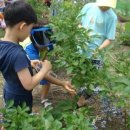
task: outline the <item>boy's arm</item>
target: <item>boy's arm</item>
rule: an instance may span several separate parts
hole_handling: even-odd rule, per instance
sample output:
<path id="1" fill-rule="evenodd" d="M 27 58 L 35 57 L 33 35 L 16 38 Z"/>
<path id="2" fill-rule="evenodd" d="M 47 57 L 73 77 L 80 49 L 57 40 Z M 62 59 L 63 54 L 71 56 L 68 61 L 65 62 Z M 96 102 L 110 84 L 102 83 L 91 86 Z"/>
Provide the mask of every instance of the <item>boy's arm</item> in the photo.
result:
<path id="1" fill-rule="evenodd" d="M 117 17 L 115 16 L 114 18 L 110 19 L 108 23 L 106 23 L 106 27 L 107 25 L 106 30 L 106 38 L 100 46 L 99 49 L 100 50 L 104 48 L 105 48 L 110 45 L 113 40 L 115 39 L 116 29 L 117 21 Z"/>
<path id="2" fill-rule="evenodd" d="M 64 82 L 58 79 L 51 75 L 51 72 L 49 72 L 45 75 L 44 79 L 45 79 L 52 83 L 53 84 L 55 84 L 59 86 L 64 86 Z"/>
<path id="3" fill-rule="evenodd" d="M 55 84 L 59 86 L 61 86 L 65 88 L 68 92 L 72 94 L 76 94 L 76 93 L 73 87 L 69 81 L 61 81 L 61 80 L 54 77 L 49 73 L 48 72 L 45 76 L 45 79 L 49 81 L 50 83 Z"/>
<path id="4" fill-rule="evenodd" d="M 33 76 L 31 76 L 31 75 L 28 68 L 23 69 L 17 72 L 19 79 L 24 88 L 29 91 L 31 90 L 39 84 L 39 83 L 45 76 L 48 72 L 49 71 L 50 71 L 52 67 L 49 61 L 45 60 L 44 62 L 41 62 L 43 67 L 42 67 L 40 71 Z"/>
<path id="5" fill-rule="evenodd" d="M 105 48 L 110 45 L 113 40 L 115 39 L 116 29 L 117 21 L 117 17 L 115 16 L 114 18 L 110 19 L 108 23 L 106 23 L 106 27 L 107 25 L 106 30 L 106 38 L 103 42 L 99 48 L 100 51 L 101 49 Z"/>
<path id="6" fill-rule="evenodd" d="M 101 50 L 105 48 L 111 44 L 112 40 L 107 39 L 100 45 L 99 50 Z"/>

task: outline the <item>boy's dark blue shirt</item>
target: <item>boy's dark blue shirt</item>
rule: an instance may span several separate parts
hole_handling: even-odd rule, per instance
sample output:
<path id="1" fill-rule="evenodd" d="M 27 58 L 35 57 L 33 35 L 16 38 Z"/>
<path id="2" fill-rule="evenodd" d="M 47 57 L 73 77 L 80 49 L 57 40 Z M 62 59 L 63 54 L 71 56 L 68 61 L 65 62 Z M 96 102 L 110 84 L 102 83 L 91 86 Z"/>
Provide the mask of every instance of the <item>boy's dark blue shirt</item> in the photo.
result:
<path id="1" fill-rule="evenodd" d="M 25 90 L 20 81 L 18 77 L 17 72 L 18 72 L 23 69 L 25 68 L 29 68 L 29 70 L 31 74 L 32 75 L 33 75 L 31 67 L 30 61 L 27 56 L 26 53 L 20 45 L 10 42 L 4 41 L 0 41 L 0 70 L 2 73 L 5 80 L 4 89 L 8 92 L 15 94 L 25 95 L 31 93 L 31 91 L 29 91 Z"/>

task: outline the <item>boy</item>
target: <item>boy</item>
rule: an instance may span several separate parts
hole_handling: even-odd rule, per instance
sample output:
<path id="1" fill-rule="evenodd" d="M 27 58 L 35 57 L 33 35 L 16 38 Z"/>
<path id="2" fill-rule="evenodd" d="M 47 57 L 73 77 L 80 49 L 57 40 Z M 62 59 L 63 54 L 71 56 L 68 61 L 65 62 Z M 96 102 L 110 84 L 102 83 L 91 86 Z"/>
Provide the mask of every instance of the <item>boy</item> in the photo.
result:
<path id="1" fill-rule="evenodd" d="M 29 35 L 31 30 L 36 22 L 37 22 L 37 18 L 35 13 L 31 6 L 25 2 L 23 1 L 16 1 L 6 7 L 4 11 L 5 22 L 7 27 L 6 26 L 5 35 L 2 42 L 1 40 L 0 43 L 0 69 L 2 73 L 5 80 L 4 89 L 4 98 L 6 105 L 9 100 L 13 100 L 14 101 L 14 105 L 15 107 L 19 106 L 23 106 L 22 105 L 24 101 L 29 108 L 30 108 L 29 112 L 33 111 L 32 110 L 32 100 L 33 102 L 32 95 L 32 91 L 39 83 L 51 69 L 52 67 L 49 61 L 45 60 L 43 61 L 45 62 L 36 61 L 32 61 L 31 63 L 22 47 L 18 43 L 21 42 Z M 34 68 L 38 63 L 41 67 L 40 71 L 37 74 L 33 75 L 31 64 Z M 74 92 L 74 90 L 70 88 L 71 92 Z"/>
<path id="2" fill-rule="evenodd" d="M 42 60 L 46 58 L 46 52 L 47 54 L 49 50 L 50 52 L 53 48 L 54 41 L 50 39 L 52 32 L 52 31 L 48 26 L 44 27 L 40 26 L 42 27 L 36 27 L 32 29 L 30 39 L 31 39 L 31 43 L 26 46 L 25 49 L 26 52 L 30 59 L 31 60 L 37 60 L 41 59 Z M 67 88 L 65 87 L 71 87 L 71 84 L 67 81 L 62 81 L 54 77 L 50 74 L 47 75 L 49 76 L 45 76 L 44 81 L 43 79 L 40 83 L 40 85 L 43 85 L 41 93 L 41 103 L 43 103 L 45 107 L 52 104 L 46 99 L 45 99 L 48 93 L 50 87 L 50 83 L 57 84 L 55 85 L 63 86 L 66 90 Z"/>
<path id="3" fill-rule="evenodd" d="M 7 26 L 5 31 L 5 35 L 1 42 L 0 43 L 0 70 L 2 73 L 5 80 L 4 87 L 4 100 L 6 105 L 9 100 L 14 100 L 14 105 L 15 107 L 19 106 L 23 106 L 22 105 L 24 101 L 29 108 L 29 114 L 32 110 L 32 100 L 33 102 L 32 95 L 32 91 L 34 87 L 38 84 L 40 80 L 44 78 L 48 71 L 52 68 L 50 62 L 46 60 L 43 62 L 38 61 L 34 61 L 33 60 L 32 65 L 34 68 L 36 64 L 41 64 L 42 68 L 41 69 L 37 74 L 33 76 L 31 67 L 31 63 L 29 59 L 27 57 L 25 52 L 21 46 L 20 47 L 19 42 L 24 40 L 30 33 L 31 30 L 33 26 L 37 21 L 37 19 L 36 15 L 34 11 L 30 5 L 22 1 L 17 1 L 5 7 L 4 14 L 5 22 Z"/>
<path id="4" fill-rule="evenodd" d="M 80 13 L 82 15 L 81 18 L 81 23 L 80 27 L 87 28 L 85 29 L 90 29 L 92 30 L 92 34 L 95 34 L 99 36 L 98 38 L 94 38 L 88 45 L 89 49 L 91 49 L 87 51 L 89 52 L 84 52 L 86 53 L 86 57 L 91 58 L 93 57 L 93 52 L 97 49 L 101 50 L 105 48 L 111 44 L 112 40 L 116 39 L 115 38 L 116 26 L 117 21 L 117 17 L 113 10 L 111 9 L 116 7 L 116 4 L 117 0 L 96 0 L 96 3 L 89 3 L 85 5 L 82 9 Z"/>

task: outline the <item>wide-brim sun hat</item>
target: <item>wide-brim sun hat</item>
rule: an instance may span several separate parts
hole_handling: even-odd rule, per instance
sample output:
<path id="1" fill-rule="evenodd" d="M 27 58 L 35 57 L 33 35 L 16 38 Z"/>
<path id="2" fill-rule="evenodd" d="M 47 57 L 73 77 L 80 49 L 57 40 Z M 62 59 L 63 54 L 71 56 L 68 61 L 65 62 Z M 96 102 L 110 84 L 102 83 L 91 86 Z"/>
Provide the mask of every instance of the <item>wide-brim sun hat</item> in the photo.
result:
<path id="1" fill-rule="evenodd" d="M 98 6 L 104 6 L 113 8 L 117 8 L 116 7 L 117 0 L 96 0 L 97 7 Z"/>

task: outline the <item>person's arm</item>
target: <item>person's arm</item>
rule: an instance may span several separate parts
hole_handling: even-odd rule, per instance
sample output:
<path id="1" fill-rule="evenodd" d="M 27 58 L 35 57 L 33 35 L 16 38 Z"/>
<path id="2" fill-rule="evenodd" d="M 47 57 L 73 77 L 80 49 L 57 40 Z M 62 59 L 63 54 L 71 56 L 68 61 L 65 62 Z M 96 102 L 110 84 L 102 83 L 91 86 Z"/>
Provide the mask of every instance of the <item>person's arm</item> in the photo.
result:
<path id="1" fill-rule="evenodd" d="M 52 67 L 50 62 L 46 60 L 43 62 L 41 62 L 43 67 L 41 69 L 38 73 L 33 76 L 31 76 L 31 75 L 28 68 L 23 69 L 17 72 L 19 79 L 21 82 L 23 86 L 26 90 L 31 90 L 39 84 L 39 83 L 45 76 Z"/>
<path id="2" fill-rule="evenodd" d="M 101 50 L 105 48 L 111 44 L 112 40 L 107 39 L 99 46 L 99 50 Z"/>
<path id="3" fill-rule="evenodd" d="M 104 42 L 100 45 L 98 49 L 101 50 L 109 46 L 109 45 L 113 42 L 111 41 L 115 39 L 116 27 L 117 21 L 117 17 L 116 16 L 114 17 L 113 18 L 109 20 L 109 23 L 107 20 L 106 27 L 107 25 L 106 30 L 106 36 L 105 34 L 106 40 L 104 40 Z"/>
<path id="4" fill-rule="evenodd" d="M 50 83 L 55 84 L 59 86 L 61 86 L 65 88 L 68 92 L 72 94 L 76 94 L 76 93 L 73 87 L 69 81 L 63 81 L 54 77 L 49 73 L 46 74 L 44 79 L 48 80 Z"/>

